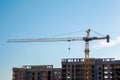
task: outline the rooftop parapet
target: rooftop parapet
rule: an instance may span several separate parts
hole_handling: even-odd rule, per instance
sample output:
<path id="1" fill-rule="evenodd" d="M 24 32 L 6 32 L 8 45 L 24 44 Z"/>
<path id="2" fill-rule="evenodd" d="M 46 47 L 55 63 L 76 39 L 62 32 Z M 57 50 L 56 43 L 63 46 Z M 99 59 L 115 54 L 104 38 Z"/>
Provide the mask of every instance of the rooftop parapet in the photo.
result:
<path id="1" fill-rule="evenodd" d="M 33 65 L 35 66 L 31 65 L 24 65 L 23 68 L 28 69 L 35 69 L 33 68 L 37 69 L 35 68 L 43 69 L 47 69 L 45 68 L 49 69 L 53 68 L 53 65 Z"/>
<path id="2" fill-rule="evenodd" d="M 65 58 L 67 59 L 62 59 L 62 62 L 84 62 L 85 60 L 85 58 Z M 110 61 L 115 61 L 115 59 L 113 58 L 89 58 L 91 62 L 92 60 L 92 62 L 99 61 L 105 62 Z"/>

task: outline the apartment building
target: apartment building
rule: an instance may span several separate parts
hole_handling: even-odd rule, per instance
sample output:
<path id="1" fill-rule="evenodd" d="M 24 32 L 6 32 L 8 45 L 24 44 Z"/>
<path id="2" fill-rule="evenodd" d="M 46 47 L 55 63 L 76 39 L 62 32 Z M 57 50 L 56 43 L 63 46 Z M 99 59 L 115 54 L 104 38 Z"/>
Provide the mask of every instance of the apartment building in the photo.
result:
<path id="1" fill-rule="evenodd" d="M 88 80 L 120 80 L 120 60 L 116 60 L 113 58 L 100 58 L 96 59 L 94 58 L 90 58 L 89 61 L 89 70 L 90 68 L 89 72 L 89 76 L 90 76 Z M 84 72 L 85 68 L 84 63 L 85 59 L 83 58 L 69 58 L 67 59 L 62 59 L 62 80 L 84 80 L 84 74 L 85 76 Z"/>

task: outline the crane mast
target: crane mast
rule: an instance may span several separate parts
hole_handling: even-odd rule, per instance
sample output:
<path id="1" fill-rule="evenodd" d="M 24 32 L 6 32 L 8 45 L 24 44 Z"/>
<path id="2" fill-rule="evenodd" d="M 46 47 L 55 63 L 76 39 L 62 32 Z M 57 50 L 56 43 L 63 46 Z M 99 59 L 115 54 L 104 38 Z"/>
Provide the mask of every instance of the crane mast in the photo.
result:
<path id="1" fill-rule="evenodd" d="M 104 37 L 98 37 L 100 38 L 96 37 L 90 37 L 90 31 L 92 30 L 89 29 L 86 31 L 87 33 L 86 37 L 75 37 L 61 38 L 46 38 L 32 39 L 8 39 L 7 43 L 8 42 L 57 42 L 64 41 L 68 42 L 73 41 L 85 41 L 85 51 L 84 49 L 85 54 L 84 65 L 84 80 L 90 80 L 91 79 L 90 76 L 90 64 L 89 51 L 90 53 L 89 46 L 89 41 L 96 40 L 101 40 L 106 39 L 108 43 L 110 38 L 109 35 L 108 35 Z"/>
<path id="2" fill-rule="evenodd" d="M 90 36 L 90 30 L 89 28 L 87 32 L 86 30 L 87 33 L 85 41 L 85 59 L 88 59 L 89 57 L 89 42 L 90 38 L 89 40 Z"/>
<path id="3" fill-rule="evenodd" d="M 85 41 L 85 53 L 84 66 L 84 80 L 90 80 L 90 70 L 89 57 L 89 51 L 90 53 L 89 46 L 89 42 L 90 34 L 90 30 L 89 28 L 87 32 L 86 30 L 87 33 Z"/>

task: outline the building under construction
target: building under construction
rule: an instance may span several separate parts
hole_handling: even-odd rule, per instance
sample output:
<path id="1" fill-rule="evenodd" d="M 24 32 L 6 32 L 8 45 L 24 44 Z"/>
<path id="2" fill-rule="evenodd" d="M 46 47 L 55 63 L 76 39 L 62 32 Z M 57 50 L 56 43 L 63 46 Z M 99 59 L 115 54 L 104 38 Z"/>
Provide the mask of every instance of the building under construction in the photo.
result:
<path id="1" fill-rule="evenodd" d="M 11 80 L 61 80 L 62 76 L 61 78 L 61 68 L 53 68 L 53 65 L 36 65 L 38 66 L 26 65 L 28 66 L 24 66 L 21 68 L 13 68 L 13 79 Z"/>
<path id="2" fill-rule="evenodd" d="M 113 58 L 101 58 L 103 59 L 99 58 L 101 59 L 90 58 L 89 67 L 89 74 L 90 72 L 89 76 L 90 75 L 89 79 L 86 80 L 120 80 L 120 60 L 116 60 Z M 85 79 L 84 72 L 85 74 L 84 70 L 85 72 L 84 68 L 85 70 L 84 63 L 85 59 L 83 58 L 71 58 L 69 59 L 62 59 L 62 80 L 85 80 L 84 77 Z"/>
<path id="3" fill-rule="evenodd" d="M 85 74 L 84 69 L 85 69 L 84 66 L 84 58 L 70 58 L 66 59 L 62 59 L 62 68 L 53 68 L 53 65 L 37 65 L 39 66 L 33 65 L 35 66 L 30 65 L 24 66 L 21 68 L 13 68 L 13 79 L 11 80 L 84 80 L 84 72 Z M 89 80 L 120 80 L 120 60 L 116 60 L 113 58 L 100 58 L 94 59 L 96 58 L 90 58 L 90 65 L 89 67 L 90 71 L 89 69 L 90 75 Z"/>

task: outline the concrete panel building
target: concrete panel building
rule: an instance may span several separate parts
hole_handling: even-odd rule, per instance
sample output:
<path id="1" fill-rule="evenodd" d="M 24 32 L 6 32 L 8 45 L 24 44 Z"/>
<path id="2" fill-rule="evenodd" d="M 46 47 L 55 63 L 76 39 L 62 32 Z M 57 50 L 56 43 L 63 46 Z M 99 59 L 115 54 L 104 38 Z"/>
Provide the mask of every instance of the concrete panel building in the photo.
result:
<path id="1" fill-rule="evenodd" d="M 89 65 L 90 69 L 89 67 L 90 71 L 89 69 L 90 75 L 90 80 L 120 80 L 120 60 L 116 60 L 113 58 L 105 58 L 99 59 L 91 58 L 90 61 L 90 67 Z M 85 70 L 84 65 L 84 58 L 71 58 L 67 59 L 62 59 L 62 80 L 84 80 L 84 68 Z"/>

